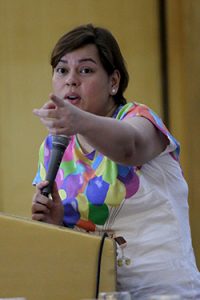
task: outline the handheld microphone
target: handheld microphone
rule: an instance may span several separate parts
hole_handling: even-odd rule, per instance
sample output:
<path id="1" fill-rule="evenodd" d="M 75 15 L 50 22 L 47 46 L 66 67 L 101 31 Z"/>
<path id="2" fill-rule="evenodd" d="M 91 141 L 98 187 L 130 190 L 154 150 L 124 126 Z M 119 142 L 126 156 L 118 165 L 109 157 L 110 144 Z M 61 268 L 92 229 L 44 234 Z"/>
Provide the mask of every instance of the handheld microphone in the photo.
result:
<path id="1" fill-rule="evenodd" d="M 49 182 L 47 186 L 44 187 L 41 191 L 42 195 L 48 197 L 50 193 L 51 195 L 53 184 L 54 182 L 63 156 L 66 148 L 68 145 L 70 141 L 70 138 L 66 136 L 62 135 L 54 135 L 53 137 L 51 154 L 50 155 L 50 159 L 48 168 L 45 181 L 46 180 Z"/>

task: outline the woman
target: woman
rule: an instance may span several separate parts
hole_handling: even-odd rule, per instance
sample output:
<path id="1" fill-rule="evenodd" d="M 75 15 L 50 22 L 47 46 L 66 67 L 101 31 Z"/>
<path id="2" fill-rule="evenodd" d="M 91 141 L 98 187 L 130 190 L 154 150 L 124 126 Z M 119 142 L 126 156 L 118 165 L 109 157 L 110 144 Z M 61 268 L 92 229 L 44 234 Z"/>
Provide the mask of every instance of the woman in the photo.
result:
<path id="1" fill-rule="evenodd" d="M 108 30 L 90 25 L 78 27 L 61 37 L 52 52 L 51 61 L 53 72 L 52 84 L 53 91 L 48 102 L 40 109 L 35 109 L 34 113 L 39 117 L 50 133 L 41 146 L 38 172 L 34 180 L 37 187 L 32 206 L 32 219 L 64 226 L 101 235 L 106 232 L 115 239 L 118 245 L 117 268 L 118 290 L 131 290 L 134 299 L 147 299 L 152 294 L 179 294 L 185 299 L 200 299 L 200 277 L 196 265 L 191 242 L 187 201 L 188 189 L 179 164 L 179 144 L 169 132 L 161 120 L 150 108 L 138 103 L 127 103 L 123 95 L 128 83 L 128 75 L 124 61 L 116 40 Z M 53 201 L 42 195 L 41 191 L 48 183 L 44 181 L 52 145 L 52 135 L 64 135 L 72 137 L 65 152 L 62 163 L 57 175 L 52 194 Z"/>

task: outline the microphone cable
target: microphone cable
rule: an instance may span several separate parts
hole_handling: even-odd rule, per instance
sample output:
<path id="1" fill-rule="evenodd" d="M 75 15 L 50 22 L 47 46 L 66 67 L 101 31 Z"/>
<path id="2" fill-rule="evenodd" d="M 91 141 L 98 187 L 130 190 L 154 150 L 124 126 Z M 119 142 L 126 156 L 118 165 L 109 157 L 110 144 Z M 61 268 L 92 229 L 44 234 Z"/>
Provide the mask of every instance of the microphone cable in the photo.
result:
<path id="1" fill-rule="evenodd" d="M 98 299 L 99 291 L 101 270 L 101 263 L 103 250 L 105 239 L 105 238 L 109 236 L 108 235 L 105 231 L 103 235 L 104 236 L 102 236 L 99 249 L 98 258 L 97 270 L 96 279 L 96 285 L 95 298 Z"/>

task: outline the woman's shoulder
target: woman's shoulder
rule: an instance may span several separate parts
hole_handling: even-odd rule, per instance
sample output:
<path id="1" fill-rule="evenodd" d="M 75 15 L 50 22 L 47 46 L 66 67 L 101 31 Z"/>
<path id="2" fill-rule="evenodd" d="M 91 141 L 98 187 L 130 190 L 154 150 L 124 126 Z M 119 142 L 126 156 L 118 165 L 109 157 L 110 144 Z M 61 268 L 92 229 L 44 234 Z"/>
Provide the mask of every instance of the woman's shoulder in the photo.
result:
<path id="1" fill-rule="evenodd" d="M 180 145 L 176 138 L 173 136 L 166 126 L 164 122 L 160 116 L 152 109 L 147 105 L 145 104 L 134 101 L 130 102 L 129 102 L 121 107 L 118 112 L 116 119 L 120 120 L 124 120 L 128 118 L 139 117 L 145 118 L 146 119 L 150 121 L 163 135 L 167 137 L 168 141 L 168 145 L 166 149 L 165 148 L 165 152 L 169 152 L 174 153 L 174 157 L 176 157 L 176 160 L 179 160 Z"/>
<path id="2" fill-rule="evenodd" d="M 122 119 L 126 117 L 127 116 L 139 116 L 146 111 L 147 111 L 151 112 L 152 110 L 146 105 L 145 104 L 134 101 L 130 101 L 123 105 L 121 105 L 119 106 L 114 114 L 114 117 L 116 117 L 116 119 Z"/>

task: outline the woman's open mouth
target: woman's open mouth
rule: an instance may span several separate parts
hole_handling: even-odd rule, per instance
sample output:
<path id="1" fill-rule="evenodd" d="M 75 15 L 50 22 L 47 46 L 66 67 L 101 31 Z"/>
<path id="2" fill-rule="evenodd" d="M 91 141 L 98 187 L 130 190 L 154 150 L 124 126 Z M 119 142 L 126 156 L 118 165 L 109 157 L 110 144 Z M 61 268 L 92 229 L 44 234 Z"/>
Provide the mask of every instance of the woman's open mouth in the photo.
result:
<path id="1" fill-rule="evenodd" d="M 71 95 L 66 95 L 64 98 L 64 99 L 69 101 L 70 102 L 75 105 L 76 104 L 80 102 L 81 98 L 79 95 L 75 94 L 69 94 Z"/>

